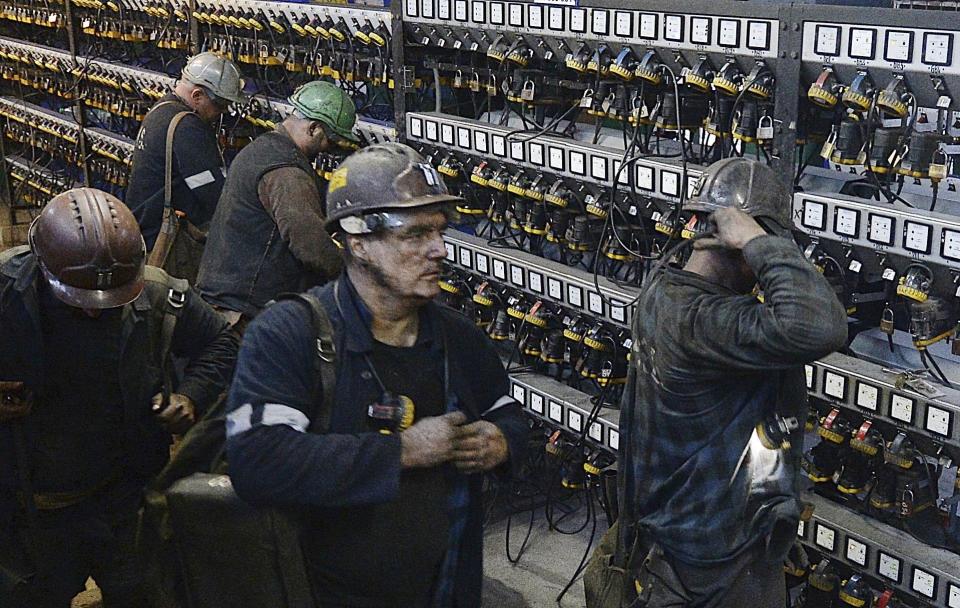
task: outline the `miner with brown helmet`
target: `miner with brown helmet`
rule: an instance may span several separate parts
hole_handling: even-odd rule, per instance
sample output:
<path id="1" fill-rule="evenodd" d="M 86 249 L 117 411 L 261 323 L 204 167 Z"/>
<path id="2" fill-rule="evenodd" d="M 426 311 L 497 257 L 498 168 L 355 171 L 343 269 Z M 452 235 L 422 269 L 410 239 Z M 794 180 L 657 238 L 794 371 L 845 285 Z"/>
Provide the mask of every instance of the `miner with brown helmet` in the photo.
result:
<path id="1" fill-rule="evenodd" d="M 134 216 L 123 203 L 111 195 L 92 188 L 76 188 L 53 197 L 29 229 L 29 244 L 0 253 L 0 434 L 0 546 L 0 593 L 15 606 L 66 607 L 91 575 L 98 582 L 107 608 L 145 605 L 133 545 L 141 493 L 146 481 L 167 461 L 172 433 L 183 433 L 228 384 L 239 340 L 215 312 L 181 282 L 145 264 L 145 246 Z M 175 384 L 169 362 L 172 353 L 189 361 L 180 381 Z"/>

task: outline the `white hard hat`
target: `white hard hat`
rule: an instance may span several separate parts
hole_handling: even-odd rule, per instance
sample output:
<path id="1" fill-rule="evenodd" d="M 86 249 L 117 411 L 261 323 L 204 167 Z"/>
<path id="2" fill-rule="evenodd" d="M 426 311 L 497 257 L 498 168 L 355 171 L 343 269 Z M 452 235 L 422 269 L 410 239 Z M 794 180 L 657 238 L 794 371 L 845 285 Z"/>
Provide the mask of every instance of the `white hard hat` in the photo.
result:
<path id="1" fill-rule="evenodd" d="M 210 92 L 218 97 L 237 103 L 244 103 L 243 89 L 244 83 L 236 66 L 230 61 L 211 52 L 204 52 L 191 57 L 182 71 L 182 78 L 187 81 L 208 88 Z"/>

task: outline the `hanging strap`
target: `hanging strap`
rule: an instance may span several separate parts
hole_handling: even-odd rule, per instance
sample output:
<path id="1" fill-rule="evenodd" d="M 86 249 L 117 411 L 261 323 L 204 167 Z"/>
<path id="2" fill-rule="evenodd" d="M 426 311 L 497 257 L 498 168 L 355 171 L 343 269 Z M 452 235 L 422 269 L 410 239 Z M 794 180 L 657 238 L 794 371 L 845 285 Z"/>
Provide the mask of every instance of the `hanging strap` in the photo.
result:
<path id="1" fill-rule="evenodd" d="M 320 410 L 316 417 L 318 430 L 323 434 L 329 430 L 336 387 L 336 348 L 333 335 L 333 328 L 326 310 L 317 297 L 307 293 L 298 294 L 282 294 L 277 297 L 276 301 L 287 300 L 293 300 L 304 304 L 310 312 L 312 328 L 316 343 L 316 356 L 314 360 L 314 376 L 318 379 L 319 389 L 323 393 L 315 396 L 314 402 L 320 404 Z"/>
<path id="2" fill-rule="evenodd" d="M 168 404 L 173 391 L 172 364 L 170 352 L 174 333 L 179 315 L 185 303 L 186 295 L 185 291 L 180 291 L 174 287 L 170 287 L 167 296 L 167 300 L 161 325 L 160 344 L 161 367 L 163 376 L 163 391 L 164 405 Z"/>
<path id="3" fill-rule="evenodd" d="M 175 132 L 180 121 L 187 115 L 193 113 L 188 111 L 178 112 L 171 120 L 166 133 L 164 171 L 164 204 L 160 232 L 148 259 L 147 264 L 158 267 L 163 267 L 172 247 L 178 224 L 172 204 L 173 156 L 173 151 Z M 176 103 L 171 101 L 166 103 Z"/>
<path id="4" fill-rule="evenodd" d="M 151 305 L 154 313 L 161 310 L 163 315 L 160 321 L 160 331 L 157 346 L 157 352 L 163 380 L 162 388 L 164 404 L 168 403 L 173 384 L 171 354 L 172 343 L 177 321 L 185 305 L 189 283 L 185 280 L 172 277 L 159 268 L 148 266 L 145 270 L 145 280 L 160 283 L 166 288 L 162 300 L 155 296 L 151 299 Z"/>
<path id="5" fill-rule="evenodd" d="M 164 210 L 171 208 L 172 200 L 172 181 L 173 159 L 173 150 L 175 131 L 180 121 L 186 116 L 193 113 L 185 111 L 177 114 L 173 117 L 168 127 L 165 146 L 165 166 L 164 189 Z"/>

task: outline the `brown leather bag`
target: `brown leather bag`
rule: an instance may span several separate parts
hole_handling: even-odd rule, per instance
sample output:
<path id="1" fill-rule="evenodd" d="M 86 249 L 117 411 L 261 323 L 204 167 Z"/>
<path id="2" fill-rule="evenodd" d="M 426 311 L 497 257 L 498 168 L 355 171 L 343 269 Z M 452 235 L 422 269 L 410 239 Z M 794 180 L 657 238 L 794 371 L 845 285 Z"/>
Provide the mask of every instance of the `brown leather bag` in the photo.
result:
<path id="1" fill-rule="evenodd" d="M 207 237 L 207 233 L 194 225 L 172 206 L 172 189 L 173 147 L 175 131 L 181 119 L 192 112 L 183 111 L 175 115 L 168 126 L 165 150 L 164 206 L 160 231 L 146 263 L 163 269 L 171 276 L 184 279 L 195 285 L 200 263 Z"/>

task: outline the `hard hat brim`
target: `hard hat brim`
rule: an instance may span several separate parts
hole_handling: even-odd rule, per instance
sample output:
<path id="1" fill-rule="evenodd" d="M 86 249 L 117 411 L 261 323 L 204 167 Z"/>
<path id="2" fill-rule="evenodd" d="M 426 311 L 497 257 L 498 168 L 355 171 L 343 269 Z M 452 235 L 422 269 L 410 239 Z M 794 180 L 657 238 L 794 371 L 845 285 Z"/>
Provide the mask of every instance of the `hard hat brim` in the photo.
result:
<path id="1" fill-rule="evenodd" d="M 336 144 L 342 146 L 344 142 L 352 149 L 355 149 L 361 142 L 360 138 L 352 132 L 345 133 L 334 128 L 323 120 L 319 119 L 311 119 L 320 122 L 324 129 L 326 135 Z"/>
<path id="2" fill-rule="evenodd" d="M 243 91 L 243 82 L 241 79 L 241 87 L 237 95 L 228 95 L 221 91 L 214 91 L 208 83 L 202 82 L 195 79 L 184 73 L 180 78 L 193 85 L 203 88 L 211 94 L 223 99 L 229 102 L 242 105 L 247 103 L 249 101 L 249 97 Z"/>
<path id="3" fill-rule="evenodd" d="M 232 103 L 244 105 L 249 100 L 248 96 L 244 94 L 241 87 L 240 92 L 235 96 L 223 96 L 223 98 Z"/>
<path id="4" fill-rule="evenodd" d="M 378 206 L 375 208 L 368 207 L 363 209 L 361 215 L 392 209 L 409 209 L 437 204 L 462 202 L 464 198 L 450 194 L 445 194 L 443 195 L 433 195 L 414 198 L 402 201 L 393 202 L 387 205 Z M 338 231 L 340 219 L 355 214 L 344 214 L 331 218 L 326 221 L 325 226 L 329 233 Z"/>
<path id="5" fill-rule="evenodd" d="M 142 267 L 136 279 L 128 283 L 109 290 L 97 290 L 85 289 L 67 285 L 61 282 L 40 264 L 44 276 L 54 295 L 68 306 L 85 309 L 107 309 L 121 307 L 137 299 L 144 289 L 145 283 Z"/>
<path id="6" fill-rule="evenodd" d="M 683 203 L 683 211 L 691 211 L 714 212 L 722 207 L 718 205 L 698 200 L 688 200 Z"/>
<path id="7" fill-rule="evenodd" d="M 775 220 L 767 216 L 750 216 L 768 232 L 783 237 L 792 238 L 791 230 L 787 227 L 782 226 Z M 684 203 L 683 207 L 683 211 L 689 211 L 711 213 L 726 207 L 718 204 L 697 200 L 692 200 Z"/>

